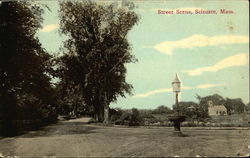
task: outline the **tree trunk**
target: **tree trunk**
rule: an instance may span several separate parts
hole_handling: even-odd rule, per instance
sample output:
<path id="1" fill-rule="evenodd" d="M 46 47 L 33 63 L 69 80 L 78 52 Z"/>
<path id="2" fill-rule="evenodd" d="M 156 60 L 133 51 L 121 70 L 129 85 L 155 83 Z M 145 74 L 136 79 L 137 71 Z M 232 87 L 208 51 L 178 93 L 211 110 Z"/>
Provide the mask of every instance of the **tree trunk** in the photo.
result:
<path id="1" fill-rule="evenodd" d="M 104 108 L 104 122 L 105 124 L 109 124 L 109 106 L 106 104 Z"/>
<path id="2" fill-rule="evenodd" d="M 109 124 L 109 105 L 107 103 L 107 97 L 106 92 L 104 92 L 103 101 L 103 106 L 104 112 L 103 110 L 104 114 L 103 113 L 104 117 L 104 122 L 102 123 Z"/>
<path id="3" fill-rule="evenodd" d="M 94 106 L 94 113 L 96 117 L 96 120 L 99 122 L 103 122 L 103 105 L 102 105 L 100 100 L 98 99 L 100 98 L 96 99 Z"/>
<path id="4" fill-rule="evenodd" d="M 99 121 L 99 115 L 100 111 L 99 106 L 97 103 L 97 101 L 94 106 L 94 114 L 95 120 Z"/>
<path id="5" fill-rule="evenodd" d="M 100 105 L 99 108 L 100 108 L 99 111 L 99 117 L 98 121 L 101 122 L 103 122 L 104 118 L 104 109 L 102 105 Z"/>

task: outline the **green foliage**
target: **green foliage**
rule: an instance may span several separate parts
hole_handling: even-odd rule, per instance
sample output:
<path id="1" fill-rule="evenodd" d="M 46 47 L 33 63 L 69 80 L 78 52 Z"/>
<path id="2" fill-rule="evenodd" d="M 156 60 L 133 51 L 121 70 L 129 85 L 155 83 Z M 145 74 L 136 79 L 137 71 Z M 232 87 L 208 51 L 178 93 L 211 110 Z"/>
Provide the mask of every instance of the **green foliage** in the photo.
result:
<path id="1" fill-rule="evenodd" d="M 81 87 L 74 85 L 76 86 L 73 86 L 63 87 L 63 84 L 58 84 L 57 87 L 58 101 L 59 105 L 58 110 L 59 110 L 59 114 L 65 115 L 69 115 L 71 114 L 77 117 L 82 115 L 90 113 L 90 108 L 89 110 L 85 103 L 81 91 Z"/>
<path id="2" fill-rule="evenodd" d="M 203 110 L 201 109 L 200 108 L 198 104 L 194 102 L 179 102 L 179 109 L 181 114 L 187 116 L 189 118 L 195 118 L 200 117 L 202 118 L 206 116 L 207 115 L 203 115 Z M 173 105 L 173 110 L 176 111 L 177 109 L 176 105 Z M 190 109 L 190 107 L 193 107 L 193 109 Z"/>
<path id="3" fill-rule="evenodd" d="M 150 118 L 154 117 L 152 114 L 153 110 L 149 109 L 145 109 L 143 110 L 139 110 L 140 116 L 143 118 Z"/>
<path id="4" fill-rule="evenodd" d="M 141 118 L 140 113 L 138 109 L 134 108 L 130 111 L 127 111 L 123 110 L 121 115 L 121 113 L 119 113 L 120 117 L 120 118 L 114 121 L 115 124 L 121 125 L 136 126 L 142 125 L 143 121 L 142 116 Z"/>
<path id="5" fill-rule="evenodd" d="M 136 126 L 141 125 L 142 121 L 142 119 L 138 110 L 139 109 L 133 108 L 132 111 L 131 117 L 129 125 L 132 126 Z"/>
<path id="6" fill-rule="evenodd" d="M 208 117 L 208 101 L 212 100 L 210 101 L 212 101 L 214 105 L 224 105 L 225 101 L 225 99 L 221 96 L 217 94 L 213 94 L 215 95 L 205 96 L 207 97 L 201 97 L 197 95 L 197 99 L 199 100 L 199 109 L 202 116 L 207 117 Z"/>
<path id="7" fill-rule="evenodd" d="M 93 107 L 98 119 L 103 120 L 103 109 L 105 105 L 109 105 L 111 102 L 116 101 L 118 96 L 122 96 L 125 97 L 125 93 L 131 93 L 132 86 L 125 81 L 126 69 L 125 64 L 136 61 L 133 55 L 131 55 L 131 47 L 127 39 L 127 35 L 133 26 L 137 23 L 138 19 L 137 15 L 131 11 L 126 11 L 123 9 L 117 9 L 112 5 L 97 5 L 95 2 L 87 1 L 81 2 L 64 2 L 60 3 L 60 9 L 59 13 L 60 21 L 60 26 L 61 33 L 67 35 L 69 39 L 64 42 L 63 56 L 58 59 L 58 71 L 57 75 L 61 80 L 61 84 L 67 89 L 71 86 L 77 85 L 82 88 L 81 93 L 87 106 Z"/>
<path id="8" fill-rule="evenodd" d="M 113 122 L 117 120 L 122 116 L 123 112 L 121 109 L 112 109 L 112 107 L 109 111 L 110 119 L 111 122 Z"/>
<path id="9" fill-rule="evenodd" d="M 170 114 L 174 112 L 169 108 L 169 107 L 162 105 L 156 108 L 156 109 L 152 111 L 152 114 Z"/>
<path id="10" fill-rule="evenodd" d="M 245 106 L 246 111 L 250 112 L 250 103 L 247 103 Z"/>
<path id="11" fill-rule="evenodd" d="M 237 113 L 243 113 L 244 111 L 245 105 L 242 100 L 243 99 L 238 98 L 234 99 L 228 98 L 225 99 L 221 96 L 217 94 L 216 94 L 204 97 L 197 96 L 199 97 L 197 97 L 199 100 L 199 105 L 202 111 L 205 115 L 208 115 L 208 101 L 212 101 L 213 103 L 213 105 L 224 105 L 226 107 L 228 114 Z"/>
<path id="12" fill-rule="evenodd" d="M 38 39 L 35 35 L 37 31 L 41 26 L 43 9 L 40 7 L 31 3 L 25 2 L 17 2 L 13 1 L 7 2 L 4 1 L 0 6 L 0 79 L 0 107 L 3 126 L 3 134 L 11 134 L 13 127 L 11 127 L 11 120 L 16 119 L 25 119 L 37 117 L 44 117 L 54 109 L 56 100 L 54 93 L 54 89 L 50 84 L 51 76 L 49 75 L 51 71 L 51 64 L 50 60 L 51 56 L 42 48 Z"/>
<path id="13" fill-rule="evenodd" d="M 241 98 L 232 99 L 228 98 L 226 98 L 225 104 L 224 104 L 227 109 L 227 111 L 229 114 L 236 113 L 243 113 L 245 109 L 245 105 L 242 100 Z"/>
<path id="14" fill-rule="evenodd" d="M 129 125 L 129 123 L 131 119 L 131 114 L 126 112 L 123 112 L 119 119 L 118 119 L 113 122 L 117 125 Z"/>

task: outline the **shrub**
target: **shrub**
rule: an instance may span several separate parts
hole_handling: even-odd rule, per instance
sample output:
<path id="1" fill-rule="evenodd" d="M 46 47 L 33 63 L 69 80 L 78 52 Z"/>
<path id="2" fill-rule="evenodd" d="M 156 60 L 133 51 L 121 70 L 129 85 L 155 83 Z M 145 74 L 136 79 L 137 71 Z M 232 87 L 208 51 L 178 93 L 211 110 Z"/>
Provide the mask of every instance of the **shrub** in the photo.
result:
<path id="1" fill-rule="evenodd" d="M 120 118 L 114 121 L 115 124 L 118 125 L 129 125 L 130 120 L 131 116 L 131 114 L 127 113 L 123 111 L 123 112 Z"/>
<path id="2" fill-rule="evenodd" d="M 152 114 L 152 110 L 140 110 L 139 112 L 141 117 L 144 119 L 147 118 L 154 118 L 154 116 Z"/>
<path id="3" fill-rule="evenodd" d="M 119 114 L 117 115 L 113 115 L 113 122 L 117 125 L 121 125 L 136 126 L 141 125 L 143 121 L 142 117 L 140 115 L 139 111 L 137 109 L 133 108 L 131 112 L 125 111 L 121 111 L 117 113 Z M 120 114 L 120 117 L 119 118 L 115 120 L 116 117 L 119 116 Z M 123 113 L 121 114 L 120 112 L 121 112 Z"/>
<path id="4" fill-rule="evenodd" d="M 170 114 L 174 112 L 169 108 L 169 107 L 161 105 L 162 106 L 157 107 L 156 109 L 152 111 L 152 114 Z"/>
<path id="5" fill-rule="evenodd" d="M 109 112 L 111 122 L 115 122 L 117 120 L 122 116 L 123 112 L 122 110 L 118 109 L 110 109 Z"/>
<path id="6" fill-rule="evenodd" d="M 137 126 L 142 124 L 142 119 L 139 112 L 135 107 L 134 109 L 133 107 L 132 112 L 130 119 L 129 126 Z"/>

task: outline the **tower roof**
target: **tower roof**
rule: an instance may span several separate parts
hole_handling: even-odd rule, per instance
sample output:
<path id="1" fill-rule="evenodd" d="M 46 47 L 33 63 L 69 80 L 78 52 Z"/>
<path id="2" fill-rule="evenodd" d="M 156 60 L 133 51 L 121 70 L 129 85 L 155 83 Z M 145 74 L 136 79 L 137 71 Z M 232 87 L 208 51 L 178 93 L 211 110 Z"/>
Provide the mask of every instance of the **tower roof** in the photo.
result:
<path id="1" fill-rule="evenodd" d="M 176 76 L 173 82 L 174 83 L 180 83 L 180 81 L 178 75 L 176 73 Z"/>

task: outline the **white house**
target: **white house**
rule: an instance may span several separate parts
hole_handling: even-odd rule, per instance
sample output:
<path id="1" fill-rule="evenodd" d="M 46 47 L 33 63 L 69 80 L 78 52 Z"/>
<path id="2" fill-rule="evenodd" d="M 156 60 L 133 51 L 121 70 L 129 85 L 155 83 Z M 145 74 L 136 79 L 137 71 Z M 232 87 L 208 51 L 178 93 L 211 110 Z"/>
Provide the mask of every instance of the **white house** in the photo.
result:
<path id="1" fill-rule="evenodd" d="M 212 100 L 208 101 L 208 112 L 209 116 L 216 116 L 223 115 L 227 115 L 227 110 L 224 105 L 214 105 L 212 101 L 210 101 Z"/>

